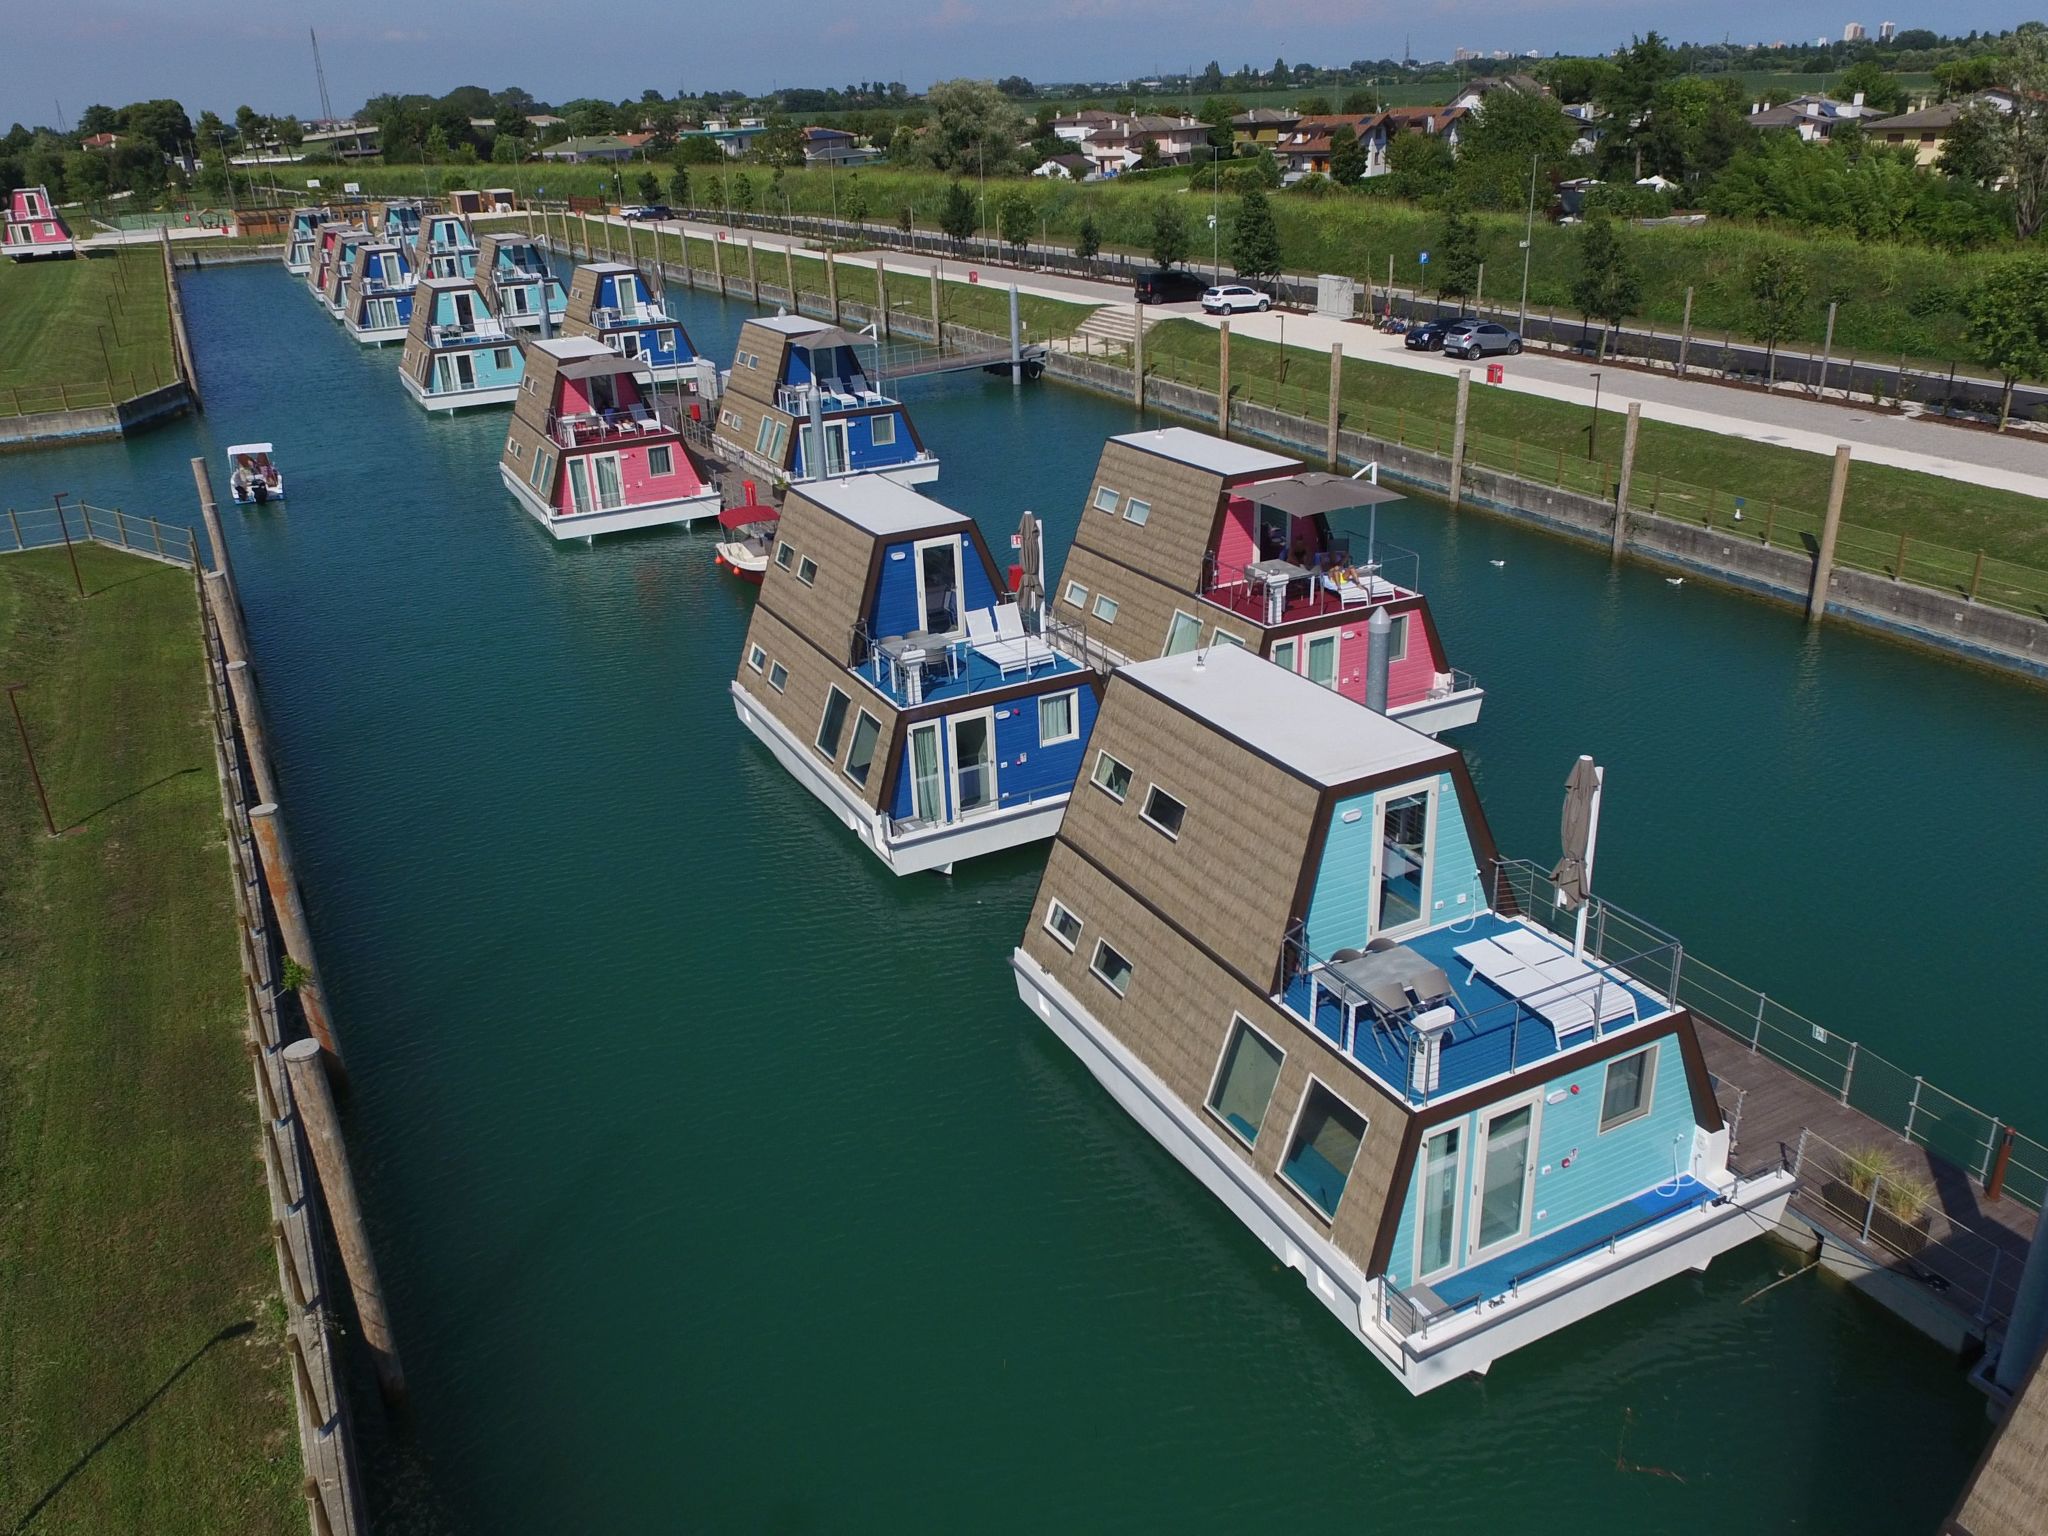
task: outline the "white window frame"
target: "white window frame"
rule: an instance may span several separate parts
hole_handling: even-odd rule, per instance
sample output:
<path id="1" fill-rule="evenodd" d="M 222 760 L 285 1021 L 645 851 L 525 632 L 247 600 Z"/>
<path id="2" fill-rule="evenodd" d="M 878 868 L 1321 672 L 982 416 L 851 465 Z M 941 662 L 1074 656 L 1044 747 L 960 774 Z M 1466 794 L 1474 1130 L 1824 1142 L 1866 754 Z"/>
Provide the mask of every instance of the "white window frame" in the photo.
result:
<path id="1" fill-rule="evenodd" d="M 1078 740 L 1081 734 L 1078 705 L 1078 689 L 1039 695 L 1039 734 L 1038 741 L 1041 748 Z M 1068 701 L 1069 728 L 1066 734 L 1048 737 L 1044 733 L 1044 706 L 1050 701 L 1064 696 Z"/>
<path id="2" fill-rule="evenodd" d="M 1422 1136 L 1418 1150 L 1414 1196 L 1417 1203 L 1414 1218 L 1414 1249 L 1411 1259 L 1411 1275 L 1421 1283 L 1455 1272 L 1460 1268 L 1461 1250 L 1465 1232 L 1467 1185 L 1474 1126 L 1469 1117 L 1460 1117 L 1433 1127 Z M 1424 1202 L 1428 1188 L 1429 1144 L 1454 1131 L 1460 1136 L 1458 1155 L 1451 1175 L 1454 1198 L 1450 1218 L 1451 1252 L 1445 1265 L 1427 1271 L 1423 1270 Z"/>
<path id="3" fill-rule="evenodd" d="M 758 644 L 750 646 L 747 658 L 748 665 L 758 673 L 764 673 L 767 659 L 765 649 Z"/>
<path id="4" fill-rule="evenodd" d="M 1064 599 L 1072 606 L 1085 610 L 1090 590 L 1077 580 L 1069 580 L 1064 591 Z"/>
<path id="5" fill-rule="evenodd" d="M 1218 625 L 1213 628 L 1211 638 L 1211 644 L 1232 646 L 1243 649 L 1248 649 L 1247 643 L 1241 638 Z"/>
<path id="6" fill-rule="evenodd" d="M 664 444 L 651 446 L 648 450 L 648 468 L 647 472 L 650 477 L 659 476 L 666 477 L 674 474 L 673 448 L 669 445 Z M 657 468 L 654 455 L 664 455 L 663 467 Z"/>
<path id="7" fill-rule="evenodd" d="M 1128 979 L 1135 976 L 1135 962 L 1118 950 L 1104 937 L 1098 937 L 1089 962 L 1089 972 L 1107 989 L 1120 998 L 1127 997 Z M 1118 986 L 1105 975 L 1099 964 L 1104 949 L 1116 955 L 1127 966 L 1127 977 L 1123 986 Z"/>
<path id="8" fill-rule="evenodd" d="M 1148 788 L 1139 810 L 1140 819 L 1170 840 L 1178 842 L 1179 832 L 1168 828 L 1150 814 L 1154 795 L 1163 796 L 1180 806 L 1183 826 L 1189 811 L 1187 803 L 1178 796 L 1166 790 L 1156 782 L 1148 783 Z"/>
<path id="9" fill-rule="evenodd" d="M 1000 809 L 999 756 L 996 746 L 994 708 L 967 711 L 945 717 L 947 727 L 942 737 L 948 756 L 948 780 L 951 792 L 951 803 L 955 820 L 967 815 L 961 790 L 963 767 L 957 736 L 961 727 L 978 719 L 984 722 L 988 747 L 987 772 L 988 778 L 987 799 L 976 810 L 977 814 Z"/>
<path id="10" fill-rule="evenodd" d="M 1300 663 L 1300 645 L 1297 637 L 1291 636 L 1274 642 L 1268 658 L 1272 663 L 1298 675 Z M 1284 659 L 1282 653 L 1284 648 L 1286 653 Z"/>
<path id="11" fill-rule="evenodd" d="M 847 721 L 847 711 L 851 711 L 852 703 L 850 696 L 834 684 L 828 688 L 826 704 L 821 712 L 819 728 L 814 735 L 814 746 L 827 761 L 836 763 L 839 757 L 840 745 L 836 735 L 844 733 Z M 829 747 L 824 740 L 825 728 L 830 717 L 835 699 L 843 706 L 834 740 Z"/>
<path id="12" fill-rule="evenodd" d="M 779 693 L 785 692 L 788 679 L 787 667 L 779 662 L 772 662 L 768 670 L 767 679 L 770 687 Z"/>
<path id="13" fill-rule="evenodd" d="M 1151 508 L 1150 502 L 1133 495 L 1125 500 L 1123 515 L 1126 520 L 1136 526 L 1144 526 L 1148 521 Z"/>
<path id="14" fill-rule="evenodd" d="M 1270 1111 L 1273 1094 L 1277 1093 L 1281 1075 L 1285 1072 L 1287 1053 L 1278 1041 L 1256 1026 L 1240 1012 L 1233 1011 L 1231 1028 L 1226 1032 L 1213 1068 L 1208 1088 L 1203 1099 L 1204 1110 L 1232 1136 L 1248 1149 L 1254 1148 L 1254 1141 L 1245 1137 L 1219 1112 L 1215 1102 L 1221 1085 L 1224 1067 L 1240 1029 L 1257 1036 L 1279 1055 L 1279 1066 L 1273 1089 L 1261 1114 L 1261 1129 L 1265 1113 Z"/>
<path id="15" fill-rule="evenodd" d="M 786 571 L 792 570 L 795 558 L 795 551 L 785 540 L 778 543 L 774 558 L 775 564 Z"/>
<path id="16" fill-rule="evenodd" d="M 1370 902 L 1368 927 L 1371 937 L 1397 937 L 1422 931 L 1431 923 L 1434 867 L 1441 802 L 1441 785 L 1434 776 L 1374 791 L 1370 833 L 1372 840 L 1368 874 Z M 1386 809 L 1390 802 L 1417 793 L 1427 793 L 1428 799 L 1424 833 L 1424 853 L 1418 917 L 1410 922 L 1387 928 L 1377 927 L 1384 851 Z"/>
<path id="17" fill-rule="evenodd" d="M 758 428 L 755 449 L 757 455 L 766 457 L 770 452 L 769 445 L 771 429 L 775 423 L 773 418 L 764 414 Z"/>
<path id="18" fill-rule="evenodd" d="M 1464 1259 L 1467 1267 L 1520 1245 L 1530 1237 L 1536 1200 L 1535 1183 L 1540 1167 L 1538 1155 L 1543 1121 L 1543 1090 L 1539 1089 L 1483 1107 L 1473 1115 L 1474 1141 L 1464 1170 L 1469 1195 Z M 1528 1106 L 1531 1112 L 1520 1230 L 1487 1246 L 1481 1246 L 1479 1226 L 1482 1216 L 1481 1182 L 1485 1171 L 1488 1122 Z"/>
<path id="19" fill-rule="evenodd" d="M 1051 897 L 1048 902 L 1041 926 L 1059 943 L 1070 952 L 1077 952 L 1078 941 L 1085 931 L 1085 921 L 1056 897 Z M 1055 922 L 1055 913 L 1063 914 L 1072 920 L 1075 926 L 1074 938 L 1070 940 L 1060 931 Z"/>
<path id="20" fill-rule="evenodd" d="M 1097 593 L 1091 612 L 1093 616 L 1105 624 L 1114 624 L 1120 608 L 1119 602 L 1107 593 Z M 1108 608 L 1107 614 L 1103 611 L 1105 603 Z"/>
<path id="21" fill-rule="evenodd" d="M 1301 675 L 1315 682 L 1312 670 L 1315 648 L 1326 642 L 1330 648 L 1330 676 L 1327 684 L 1317 683 L 1335 692 L 1339 691 L 1343 651 L 1340 631 L 1333 630 L 1301 637 L 1307 642 L 1301 647 Z"/>
<path id="22" fill-rule="evenodd" d="M 1343 1197 L 1349 1192 L 1349 1181 L 1355 1171 L 1357 1155 L 1362 1155 L 1364 1143 L 1370 1132 L 1371 1118 L 1314 1073 L 1310 1071 L 1289 1124 L 1274 1171 L 1284 1185 L 1298 1197 L 1305 1207 L 1326 1225 L 1334 1225 L 1336 1212 L 1326 1213 L 1316 1200 L 1287 1174 L 1286 1166 L 1308 1104 L 1318 1086 L 1360 1119 L 1363 1125 L 1352 1166 L 1345 1170 L 1345 1185 L 1336 1202 L 1340 1211 Z"/>
<path id="23" fill-rule="evenodd" d="M 1118 512 L 1122 499 L 1121 494 L 1104 483 L 1097 488 L 1091 503 L 1093 509 L 1114 515 Z"/>
<path id="24" fill-rule="evenodd" d="M 799 581 L 808 586 L 815 584 L 818 568 L 815 561 L 806 555 L 798 560 L 794 573 Z"/>
<path id="25" fill-rule="evenodd" d="M 1408 613 L 1390 615 L 1391 628 L 1389 636 L 1388 661 L 1392 663 L 1404 661 L 1408 654 L 1412 615 Z"/>
<path id="26" fill-rule="evenodd" d="M 928 612 L 926 597 L 923 552 L 929 548 L 947 546 L 952 547 L 956 582 L 956 601 L 955 629 L 946 633 L 959 633 L 964 625 L 967 606 L 965 597 L 966 571 L 963 536 L 956 534 L 914 541 L 911 548 L 917 616 L 921 630 L 927 622 Z"/>
<path id="27" fill-rule="evenodd" d="M 875 447 L 893 447 L 896 442 L 896 418 L 893 413 L 885 412 L 871 417 L 871 445 Z"/>
<path id="28" fill-rule="evenodd" d="M 862 720 L 872 722 L 876 732 L 874 746 L 878 749 L 882 743 L 882 728 L 880 720 L 869 711 L 863 708 L 856 711 L 854 729 L 849 739 L 845 760 L 839 765 L 841 773 L 859 788 L 866 789 L 867 778 L 871 778 L 874 765 L 874 756 L 871 750 L 865 777 L 855 777 L 851 765 L 854 745 L 858 740 Z"/>
<path id="29" fill-rule="evenodd" d="M 1162 656 L 1176 655 L 1201 647 L 1201 620 L 1195 615 L 1175 608 L 1169 621 L 1168 632 L 1162 652 Z M 1176 650 L 1175 639 L 1183 624 L 1193 626 L 1193 639 Z"/>
<path id="30" fill-rule="evenodd" d="M 1127 802 L 1129 785 L 1134 781 L 1133 771 L 1129 767 L 1104 749 L 1099 749 L 1096 762 L 1090 773 L 1090 782 L 1119 805 Z M 1102 781 L 1102 766 L 1105 761 L 1114 765 L 1125 773 L 1125 790 L 1120 794 Z"/>
<path id="31" fill-rule="evenodd" d="M 1608 1060 L 1603 1069 L 1600 1117 L 1595 1135 L 1603 1135 L 1649 1116 L 1653 1107 L 1661 1041 Z M 1606 1116 L 1606 1095 L 1608 1075 L 1616 1064 L 1637 1057 L 1646 1057 L 1642 1079 L 1642 1094 L 1637 1107 L 1611 1121 Z"/>

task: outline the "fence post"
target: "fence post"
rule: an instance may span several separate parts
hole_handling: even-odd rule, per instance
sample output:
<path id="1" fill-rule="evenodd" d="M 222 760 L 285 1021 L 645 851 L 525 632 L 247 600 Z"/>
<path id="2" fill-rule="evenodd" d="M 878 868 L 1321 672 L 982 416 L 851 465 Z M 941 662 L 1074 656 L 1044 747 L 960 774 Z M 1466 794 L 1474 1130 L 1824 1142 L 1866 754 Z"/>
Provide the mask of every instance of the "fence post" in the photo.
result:
<path id="1" fill-rule="evenodd" d="M 1830 490 L 1806 615 L 1809 623 L 1819 623 L 1824 615 L 1850 463 L 1850 446 L 1843 443 L 1837 447 Z"/>
<path id="2" fill-rule="evenodd" d="M 1848 1105 L 1850 1089 L 1861 1043 L 1852 1039 L 1850 1043 L 1849 1057 L 1846 1063 L 1839 1098 L 1843 1105 Z"/>
<path id="3" fill-rule="evenodd" d="M 1451 511 L 1456 511 L 1460 506 L 1465 453 L 1471 372 L 1470 368 L 1460 368 L 1458 375 L 1456 405 L 1448 492 Z"/>
<path id="4" fill-rule="evenodd" d="M 1791 1172 L 1796 1179 L 1800 1176 L 1811 1128 L 1802 1127 L 1798 1142 L 1793 1153 Z"/>
<path id="5" fill-rule="evenodd" d="M 1973 603 L 1977 601 L 1984 561 L 1984 552 L 1980 549 L 1976 553 L 1971 580 L 1967 596 L 1967 600 Z"/>
<path id="6" fill-rule="evenodd" d="M 1868 1243 L 1877 1205 L 1878 1194 L 1882 1184 L 1882 1174 L 1874 1175 L 1870 1193 L 1867 1200 L 1866 1211 L 1861 1227 L 1860 1241 Z"/>
<path id="7" fill-rule="evenodd" d="M 943 353 L 943 338 L 939 267 L 935 263 L 930 269 L 930 301 L 932 324 L 932 339 L 934 347 Z"/>
<path id="8" fill-rule="evenodd" d="M 1986 1199 L 1997 1200 L 2002 1198 L 2008 1168 L 2016 1135 L 2015 1127 L 2006 1125 L 2000 1138 L 1995 1162 L 1990 1176 L 1985 1185 Z"/>
<path id="9" fill-rule="evenodd" d="M 377 1269 L 362 1221 L 349 1163 L 319 1045 L 309 1039 L 287 1046 L 282 1053 L 293 1095 L 295 1109 L 311 1150 L 336 1241 L 351 1282 L 364 1341 L 368 1346 L 385 1399 L 395 1405 L 405 1400 L 405 1382 L 385 1306 Z"/>
<path id="10" fill-rule="evenodd" d="M 1917 1114 L 1918 1105 L 1924 1083 L 1924 1077 L 1916 1075 L 1905 1126 L 1902 1133 L 1905 1139 L 1911 1140 Z"/>
<path id="11" fill-rule="evenodd" d="M 1691 333 L 1691 322 L 1694 294 L 1694 288 L 1689 284 L 1685 294 L 1682 327 L 1677 363 L 1677 372 L 1681 377 L 1687 373 Z"/>
<path id="12" fill-rule="evenodd" d="M 723 269 L 721 247 L 722 243 L 715 231 L 711 240 L 715 281 L 721 298 L 725 297 L 727 292 Z"/>
<path id="13" fill-rule="evenodd" d="M 801 304 L 794 267 L 793 240 L 786 235 L 785 240 L 785 268 L 791 314 L 801 314 Z"/>
<path id="14" fill-rule="evenodd" d="M 1775 498 L 1767 502 L 1766 516 L 1761 541 L 1763 547 L 1769 548 L 1775 519 Z"/>
<path id="15" fill-rule="evenodd" d="M 1332 343 L 1329 367 L 1328 419 L 1326 441 L 1326 459 L 1333 473 L 1339 469 L 1339 448 L 1340 402 L 1344 356 L 1342 342 Z"/>
<path id="16" fill-rule="evenodd" d="M 1141 412 L 1145 405 L 1144 324 L 1143 305 L 1135 302 L 1132 306 L 1133 314 L 1132 362 L 1133 374 L 1133 398 L 1135 407 Z"/>
<path id="17" fill-rule="evenodd" d="M 1220 322 L 1218 363 L 1219 371 L 1216 417 L 1218 435 L 1228 440 L 1230 428 L 1230 321 L 1226 318 Z"/>
<path id="18" fill-rule="evenodd" d="M 1831 360 L 1832 341 L 1838 305 L 1838 301 L 1831 301 L 1829 305 L 1824 340 L 1824 347 L 1820 367 L 1818 383 L 1815 392 L 1817 398 L 1824 397 L 1828 372 Z"/>
<path id="19" fill-rule="evenodd" d="M 1894 563 L 1893 580 L 1902 582 L 1908 535 L 1903 530 L 1900 535 Z"/>
<path id="20" fill-rule="evenodd" d="M 1636 452 L 1640 420 L 1640 403 L 1632 401 L 1628 407 L 1612 535 L 1611 559 L 1618 561 L 1624 551 L 1627 537 L 1627 524 L 1634 457 Z"/>
<path id="21" fill-rule="evenodd" d="M 15 510 L 10 506 L 8 510 L 8 516 L 17 549 L 25 550 L 27 548 Z"/>
<path id="22" fill-rule="evenodd" d="M 1759 1051 L 1761 1035 L 1763 1029 L 1767 1002 L 1767 994 L 1759 992 L 1755 1021 L 1750 1048 L 1753 1055 Z"/>

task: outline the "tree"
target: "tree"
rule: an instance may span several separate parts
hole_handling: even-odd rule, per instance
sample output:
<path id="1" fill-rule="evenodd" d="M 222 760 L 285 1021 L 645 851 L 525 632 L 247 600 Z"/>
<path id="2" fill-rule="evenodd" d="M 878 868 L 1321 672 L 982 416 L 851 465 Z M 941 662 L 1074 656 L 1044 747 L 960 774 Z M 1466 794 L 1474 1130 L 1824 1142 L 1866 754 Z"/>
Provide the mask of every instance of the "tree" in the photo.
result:
<path id="1" fill-rule="evenodd" d="M 938 222 L 941 232 L 954 241 L 956 249 L 962 249 L 975 233 L 978 224 L 974 197 L 963 183 L 957 179 L 949 183 L 942 204 Z"/>
<path id="2" fill-rule="evenodd" d="M 1174 201 L 1164 198 L 1155 203 L 1153 211 L 1151 246 L 1154 262 L 1162 269 L 1169 268 L 1185 261 L 1190 249 L 1191 239 L 1184 209 Z"/>
<path id="3" fill-rule="evenodd" d="M 1464 299 L 1476 293 L 1481 258 L 1479 230 L 1476 220 L 1458 204 L 1446 208 L 1430 264 L 1440 298 Z"/>
<path id="4" fill-rule="evenodd" d="M 1101 249 L 1101 232 L 1093 211 L 1083 212 L 1076 232 L 1075 253 L 1078 258 L 1092 266 Z"/>
<path id="5" fill-rule="evenodd" d="M 1465 129 L 1456 156 L 1456 181 L 1462 199 L 1473 207 L 1520 210 L 1525 206 L 1533 162 L 1544 179 L 1566 166 L 1575 129 L 1553 100 L 1502 88 L 1488 93 L 1483 108 Z"/>
<path id="6" fill-rule="evenodd" d="M 1417 132 L 1396 131 L 1387 148 L 1388 186 L 1392 195 L 1411 201 L 1428 201 L 1447 191 L 1452 183 L 1456 168 L 1453 153 L 1441 137 Z"/>
<path id="7" fill-rule="evenodd" d="M 1228 101 L 1212 97 L 1203 102 L 1196 116 L 1208 126 L 1208 144 L 1218 157 L 1228 156 L 1234 149 L 1234 105 Z"/>
<path id="8" fill-rule="evenodd" d="M 1299 98 L 1295 103 L 1295 110 L 1303 116 L 1331 116 L 1331 103 L 1325 95 L 1311 95 Z"/>
<path id="9" fill-rule="evenodd" d="M 857 175 L 849 175 L 848 186 L 843 204 L 845 215 L 854 222 L 857 229 L 864 229 L 865 220 L 869 213 L 870 207 L 868 196 Z"/>
<path id="10" fill-rule="evenodd" d="M 915 141 L 919 153 L 934 169 L 957 172 L 999 172 L 1007 168 L 1016 145 L 1026 137 L 1026 119 L 1014 102 L 990 82 L 956 78 L 934 84 L 925 96 L 932 120 L 926 132 Z"/>
<path id="11" fill-rule="evenodd" d="M 654 204 L 659 202 L 661 197 L 661 184 L 659 178 L 652 170 L 641 172 L 636 183 L 643 204 Z"/>
<path id="12" fill-rule="evenodd" d="M 2048 257 L 2028 256 L 2001 264 L 1983 278 L 1968 300 L 1966 337 L 1979 359 L 2003 375 L 1999 428 L 2002 432 L 2008 424 L 2014 387 L 2021 378 L 2048 379 Z"/>
<path id="13" fill-rule="evenodd" d="M 1766 251 L 1751 271 L 1749 282 L 1751 332 L 1767 344 L 1767 380 L 1775 382 L 1775 352 L 1778 345 L 1795 331 L 1807 301 L 1808 287 L 1805 275 L 1794 259 L 1782 251 Z"/>
<path id="14" fill-rule="evenodd" d="M 1331 133 L 1331 150 L 1329 160 L 1329 173 L 1331 180 L 1341 186 L 1354 186 L 1362 179 L 1366 168 L 1366 154 L 1358 139 L 1355 129 L 1349 124 L 1339 124 Z"/>
<path id="15" fill-rule="evenodd" d="M 1579 244 L 1579 271 L 1572 284 L 1572 301 L 1585 315 L 1604 321 L 1597 353 L 1603 362 L 1611 331 L 1640 307 L 1643 286 L 1634 261 L 1610 217 L 1595 217 L 1585 224 Z"/>
<path id="16" fill-rule="evenodd" d="M 690 208 L 692 188 L 690 174 L 687 165 L 678 163 L 670 174 L 669 195 L 671 203 L 680 210 Z"/>
<path id="17" fill-rule="evenodd" d="M 1740 150 L 1758 137 L 1748 125 L 1739 80 L 1690 76 L 1665 82 L 1654 94 L 1648 122 L 1636 133 L 1642 175 L 1659 174 L 1675 181 L 1709 177 L 1721 171 Z M 1854 129 L 1857 120 L 1851 119 L 1836 128 L 1838 137 L 1844 128 Z"/>
<path id="18" fill-rule="evenodd" d="M 266 121 L 246 103 L 237 108 L 234 119 L 236 138 L 244 145 L 253 149 L 262 143 L 267 125 Z"/>
<path id="19" fill-rule="evenodd" d="M 730 196 L 732 207 L 743 213 L 750 212 L 755 205 L 755 190 L 750 176 L 744 172 L 738 172 L 732 178 L 732 186 Z"/>
<path id="20" fill-rule="evenodd" d="M 794 125 L 785 120 L 767 127 L 753 140 L 750 150 L 751 158 L 763 164 L 779 167 L 802 165 L 804 157 L 801 135 Z"/>
<path id="21" fill-rule="evenodd" d="M 2035 22 L 2016 29 L 2002 71 L 2003 79 L 2016 96 L 2012 110 L 2001 115 L 2000 143 L 2013 190 L 2016 231 L 2024 239 L 2030 239 L 2040 231 L 2048 211 L 2048 29 Z"/>
<path id="22" fill-rule="evenodd" d="M 1831 94 L 1838 100 L 1852 100 L 1860 93 L 1866 107 L 1879 114 L 1893 114 L 1904 110 L 1907 103 L 1907 91 L 1876 59 L 1865 59 L 1853 65 L 1842 73 Z"/>
<path id="23" fill-rule="evenodd" d="M 500 134 L 494 137 L 491 152 L 491 160 L 493 164 L 508 165 L 519 163 L 523 156 L 524 141 L 516 136 Z"/>
<path id="24" fill-rule="evenodd" d="M 451 159 L 452 149 L 448 135 L 440 123 L 436 123 L 428 130 L 422 145 L 422 152 L 428 163 L 443 163 Z"/>
<path id="25" fill-rule="evenodd" d="M 1379 99 L 1375 92 L 1365 89 L 1355 89 L 1346 93 L 1341 102 L 1340 109 L 1346 115 L 1362 116 L 1380 111 Z"/>
<path id="26" fill-rule="evenodd" d="M 915 226 L 914 211 L 912 205 L 905 203 L 899 209 L 897 219 L 897 227 L 900 232 L 907 236 L 913 233 Z"/>
<path id="27" fill-rule="evenodd" d="M 1239 275 L 1252 280 L 1276 278 L 1282 268 L 1279 234 L 1268 198 L 1261 188 L 1249 187 L 1242 192 L 1231 238 L 1232 264 Z"/>
<path id="28" fill-rule="evenodd" d="M 1024 252 L 1037 228 L 1037 214 L 1031 201 L 1021 190 L 1013 189 L 1001 199 L 998 210 L 998 219 L 1001 238 L 1011 248 L 1013 261 L 1021 261 Z"/>
<path id="29" fill-rule="evenodd" d="M 2006 172 L 2002 139 L 2002 114 L 1994 107 L 1979 101 L 1962 112 L 1943 141 L 1937 169 L 1948 177 L 1981 188 L 1991 188 Z"/>

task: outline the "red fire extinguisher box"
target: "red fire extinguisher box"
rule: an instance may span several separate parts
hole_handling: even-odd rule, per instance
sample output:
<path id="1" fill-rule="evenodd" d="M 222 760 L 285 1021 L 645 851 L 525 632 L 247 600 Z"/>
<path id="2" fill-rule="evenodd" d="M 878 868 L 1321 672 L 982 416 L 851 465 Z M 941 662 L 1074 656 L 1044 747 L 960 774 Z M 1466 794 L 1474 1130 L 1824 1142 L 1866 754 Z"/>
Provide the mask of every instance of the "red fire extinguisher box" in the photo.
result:
<path id="1" fill-rule="evenodd" d="M 1492 363 L 1487 365 L 1486 374 L 1486 383 L 1494 385 L 1504 383 L 1504 364 Z"/>

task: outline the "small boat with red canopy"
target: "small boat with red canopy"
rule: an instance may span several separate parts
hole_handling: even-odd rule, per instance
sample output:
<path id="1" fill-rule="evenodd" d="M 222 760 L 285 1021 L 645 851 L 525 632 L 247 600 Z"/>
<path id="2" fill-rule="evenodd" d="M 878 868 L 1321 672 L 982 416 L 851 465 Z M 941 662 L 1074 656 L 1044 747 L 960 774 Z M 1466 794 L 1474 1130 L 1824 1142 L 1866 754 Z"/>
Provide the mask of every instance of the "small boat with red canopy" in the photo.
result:
<path id="1" fill-rule="evenodd" d="M 716 563 L 741 580 L 758 586 L 763 580 L 773 551 L 776 527 L 780 514 L 776 507 L 756 503 L 754 482 L 745 483 L 748 500 L 746 504 L 724 510 L 719 515 L 720 526 L 731 536 L 716 546 Z"/>

